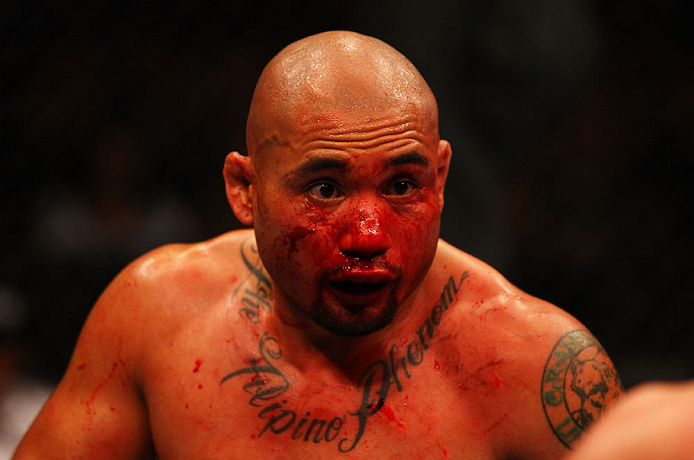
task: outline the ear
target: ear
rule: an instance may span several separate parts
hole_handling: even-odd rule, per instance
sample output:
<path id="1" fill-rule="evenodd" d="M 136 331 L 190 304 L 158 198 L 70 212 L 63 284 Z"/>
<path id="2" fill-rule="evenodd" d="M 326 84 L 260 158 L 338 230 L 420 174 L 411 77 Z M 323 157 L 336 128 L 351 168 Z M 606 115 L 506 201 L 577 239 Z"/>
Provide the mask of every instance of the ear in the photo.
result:
<path id="1" fill-rule="evenodd" d="M 452 152 L 450 144 L 444 140 L 440 140 L 438 145 L 437 160 L 437 173 L 436 186 L 441 209 L 443 209 L 444 199 L 444 189 L 447 176 L 448 175 Z"/>
<path id="2" fill-rule="evenodd" d="M 226 158 L 224 168 L 224 175 L 227 198 L 235 215 L 242 224 L 250 226 L 254 223 L 253 210 L 253 202 L 255 198 L 255 172 L 252 160 L 249 156 L 244 156 L 236 152 L 230 152 Z"/>

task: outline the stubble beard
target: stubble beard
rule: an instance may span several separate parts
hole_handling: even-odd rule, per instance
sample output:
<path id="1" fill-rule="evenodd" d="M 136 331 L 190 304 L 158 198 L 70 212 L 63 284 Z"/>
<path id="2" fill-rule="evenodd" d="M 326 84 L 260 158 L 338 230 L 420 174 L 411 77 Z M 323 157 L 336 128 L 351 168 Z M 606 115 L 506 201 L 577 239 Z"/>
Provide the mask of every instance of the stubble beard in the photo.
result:
<path id="1" fill-rule="evenodd" d="M 363 308 L 350 308 L 340 305 L 334 305 L 327 301 L 324 292 L 326 283 L 321 283 L 321 287 L 309 311 L 310 316 L 314 322 L 332 334 L 343 337 L 357 337 L 370 335 L 384 328 L 394 320 L 400 302 L 396 294 L 399 279 L 391 288 L 385 305 L 381 310 L 374 313 L 373 309 Z"/>

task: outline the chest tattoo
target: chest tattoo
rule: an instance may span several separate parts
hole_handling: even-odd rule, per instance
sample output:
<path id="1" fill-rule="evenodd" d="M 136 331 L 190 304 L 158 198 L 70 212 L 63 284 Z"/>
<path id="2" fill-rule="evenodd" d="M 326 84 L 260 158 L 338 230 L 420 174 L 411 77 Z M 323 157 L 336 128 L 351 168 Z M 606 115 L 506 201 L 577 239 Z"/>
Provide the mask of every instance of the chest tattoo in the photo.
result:
<path id="1" fill-rule="evenodd" d="M 293 440 L 315 443 L 330 443 L 335 441 L 337 450 L 342 453 L 350 452 L 358 446 L 366 430 L 369 417 L 385 409 L 384 405 L 392 389 L 402 392 L 406 381 L 412 377 L 411 370 L 422 363 L 438 327 L 469 274 L 467 270 L 456 278 L 450 276 L 426 318 L 418 329 L 414 331 L 408 345 L 401 349 L 395 343 L 391 346 L 388 356 L 371 363 L 362 374 L 359 385 L 360 396 L 357 409 L 326 419 L 311 416 L 311 411 L 299 413 L 289 407 L 284 396 L 291 388 L 290 382 L 281 371 L 282 351 L 279 341 L 265 332 L 259 339 L 257 356 L 247 355 L 247 367 L 233 371 L 222 378 L 220 385 L 232 381 L 241 382 L 243 391 L 250 395 L 248 404 L 258 409 L 257 416 L 262 422 L 257 438 L 269 434 L 288 436 Z M 258 265 L 251 264 L 249 256 L 258 249 L 247 246 L 245 256 L 242 244 L 242 256 L 255 281 L 256 289 L 245 289 L 242 295 L 243 308 L 240 313 L 254 323 L 258 322 L 258 310 L 265 307 L 265 301 L 272 298 L 271 284 Z M 271 308 L 268 301 L 267 310 Z"/>

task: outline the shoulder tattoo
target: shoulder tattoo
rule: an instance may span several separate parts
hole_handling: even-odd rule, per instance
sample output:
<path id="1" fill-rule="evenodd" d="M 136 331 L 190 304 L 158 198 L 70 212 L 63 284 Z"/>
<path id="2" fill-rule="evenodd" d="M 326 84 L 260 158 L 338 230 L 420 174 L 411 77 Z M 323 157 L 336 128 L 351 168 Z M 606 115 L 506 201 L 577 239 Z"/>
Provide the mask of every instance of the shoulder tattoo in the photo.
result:
<path id="1" fill-rule="evenodd" d="M 548 422 L 559 441 L 569 448 L 582 434 L 618 397 L 622 389 L 622 384 L 607 353 L 594 336 L 586 330 L 578 329 L 564 334 L 555 345 L 548 358 L 543 372 L 541 388 L 542 405 Z"/>

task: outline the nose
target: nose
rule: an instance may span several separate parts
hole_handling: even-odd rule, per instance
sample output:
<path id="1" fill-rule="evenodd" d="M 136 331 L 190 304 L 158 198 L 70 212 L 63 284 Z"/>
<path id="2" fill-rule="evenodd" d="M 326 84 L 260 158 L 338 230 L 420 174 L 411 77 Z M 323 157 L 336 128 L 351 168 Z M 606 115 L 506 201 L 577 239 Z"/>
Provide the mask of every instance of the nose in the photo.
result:
<path id="1" fill-rule="evenodd" d="M 359 200 L 349 212 L 344 216 L 345 222 L 339 242 L 339 249 L 346 256 L 364 259 L 372 259 L 385 253 L 391 246 L 391 239 L 386 224 L 385 210 L 381 204 L 368 200 Z"/>

